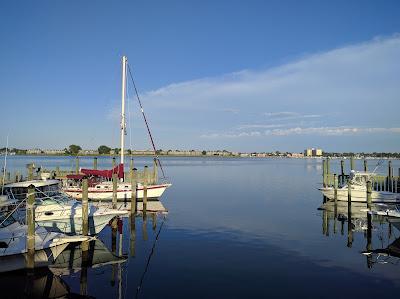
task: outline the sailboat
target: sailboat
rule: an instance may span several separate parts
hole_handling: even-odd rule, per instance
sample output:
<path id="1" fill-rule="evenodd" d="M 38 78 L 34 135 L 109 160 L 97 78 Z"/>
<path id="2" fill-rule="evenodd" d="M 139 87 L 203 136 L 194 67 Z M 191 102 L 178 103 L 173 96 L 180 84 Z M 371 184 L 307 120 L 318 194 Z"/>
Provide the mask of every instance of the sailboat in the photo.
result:
<path id="1" fill-rule="evenodd" d="M 122 106 L 121 121 L 120 140 L 121 144 L 120 157 L 120 164 L 110 170 L 81 169 L 81 174 L 76 174 L 67 176 L 68 180 L 76 182 L 71 184 L 67 183 L 63 188 L 63 191 L 70 196 L 78 199 L 82 199 L 82 189 L 81 185 L 76 183 L 86 177 L 89 181 L 88 195 L 89 199 L 96 201 L 111 200 L 113 195 L 113 186 L 110 180 L 115 173 L 117 175 L 119 180 L 117 186 L 117 201 L 125 201 L 131 199 L 132 189 L 133 187 L 130 182 L 124 182 L 124 150 L 126 129 L 125 112 L 126 79 L 127 71 L 127 57 L 123 55 L 122 60 Z M 163 184 L 157 184 L 147 185 L 147 199 L 156 199 L 162 196 L 162 195 L 167 188 L 171 186 L 170 182 Z M 144 187 L 142 184 L 138 184 L 136 188 L 136 195 L 137 199 L 142 199 L 144 194 Z"/>

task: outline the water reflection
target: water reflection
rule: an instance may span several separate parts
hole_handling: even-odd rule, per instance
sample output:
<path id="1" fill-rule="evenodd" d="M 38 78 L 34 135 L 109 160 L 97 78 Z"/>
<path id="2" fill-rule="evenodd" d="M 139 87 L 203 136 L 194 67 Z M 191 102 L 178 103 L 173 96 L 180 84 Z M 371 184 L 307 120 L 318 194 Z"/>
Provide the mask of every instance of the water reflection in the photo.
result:
<path id="1" fill-rule="evenodd" d="M 30 273 L 23 271 L 16 271 L 0 274 L 0 287 L 2 291 L 1 296 L 3 298 L 56 298 L 67 297 L 67 295 L 72 295 L 69 286 L 59 277 L 55 275 L 47 268 L 43 268 Z"/>
<path id="2" fill-rule="evenodd" d="M 350 202 L 352 203 L 342 202 L 327 201 L 323 203 L 319 209 L 322 210 L 322 234 L 329 237 L 331 230 L 335 235 L 338 231 L 338 227 L 340 227 L 340 234 L 344 236 L 345 226 L 347 222 L 347 242 L 346 246 L 350 248 L 353 246 L 355 234 L 362 234 L 366 242 L 365 249 L 360 252 L 366 256 L 367 267 L 370 268 L 375 264 L 399 264 L 400 252 L 400 238 L 395 239 L 393 232 L 392 223 L 398 223 L 395 219 L 384 216 L 368 214 L 367 203 Z M 375 211 L 380 208 L 373 204 L 370 210 Z M 374 243 L 374 233 L 376 234 Z M 333 229 L 330 228 L 333 223 Z"/>
<path id="3" fill-rule="evenodd" d="M 368 267 L 370 268 L 375 264 L 388 264 L 399 265 L 400 263 L 400 238 L 398 238 L 385 248 L 374 249 L 370 249 L 363 252 L 362 253 L 367 256 L 368 262 Z"/>
<path id="4" fill-rule="evenodd" d="M 32 298 L 51 298 L 83 296 L 87 297 L 98 293 L 101 288 L 100 295 L 122 298 L 132 284 L 138 298 L 142 292 L 142 286 L 145 282 L 146 274 L 151 265 L 152 258 L 156 249 L 156 243 L 160 235 L 164 222 L 164 220 L 157 231 L 158 214 L 149 213 L 132 216 L 124 220 L 116 218 L 111 221 L 108 230 L 95 240 L 78 244 L 70 244 L 56 259 L 52 264 L 47 267 L 34 269 L 32 272 L 22 271 L 7 272 L 0 275 L 0 286 L 4 290 L 10 290 L 10 294 L 2 292 L 1 298 L 27 297 Z M 137 235 L 136 224 L 139 220 L 140 224 L 143 244 L 140 244 L 141 254 L 140 259 L 136 259 Z M 130 255 L 133 264 L 136 260 L 141 266 L 134 271 L 130 270 L 127 262 Z M 98 285 L 98 281 L 104 279 L 99 277 L 108 277 L 108 284 Z M 147 247 L 149 251 L 142 251 L 143 247 Z M 130 274 L 130 283 L 126 282 Z M 101 238 L 110 242 L 103 242 Z M 126 226 L 124 235 L 124 222 Z"/>

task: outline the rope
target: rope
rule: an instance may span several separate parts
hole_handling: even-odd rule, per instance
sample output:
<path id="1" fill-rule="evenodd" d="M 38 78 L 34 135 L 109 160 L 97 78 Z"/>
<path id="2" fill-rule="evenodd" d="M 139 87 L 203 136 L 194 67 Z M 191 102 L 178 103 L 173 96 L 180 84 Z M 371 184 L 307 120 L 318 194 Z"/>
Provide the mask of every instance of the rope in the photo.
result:
<path id="1" fill-rule="evenodd" d="M 155 155 L 159 165 L 162 172 L 163 177 L 165 180 L 165 174 L 159 158 L 157 154 L 157 153 L 154 141 L 148 124 L 144 111 L 138 92 L 132 74 L 129 64 L 127 64 L 128 68 L 129 75 L 133 84 L 135 92 L 141 111 L 147 129 L 151 142 Z"/>

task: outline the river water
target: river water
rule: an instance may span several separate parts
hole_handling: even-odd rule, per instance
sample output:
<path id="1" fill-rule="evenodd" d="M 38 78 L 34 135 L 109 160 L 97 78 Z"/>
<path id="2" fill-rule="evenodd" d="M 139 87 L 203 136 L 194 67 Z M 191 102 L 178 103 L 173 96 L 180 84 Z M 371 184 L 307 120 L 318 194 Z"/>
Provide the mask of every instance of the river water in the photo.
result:
<path id="1" fill-rule="evenodd" d="M 33 283 L 34 295 L 47 297 L 65 295 L 84 294 L 97 298 L 215 298 L 280 297 L 312 298 L 369 297 L 397 295 L 400 289 L 400 259 L 383 255 L 362 255 L 363 250 L 386 248 L 400 238 L 400 232 L 384 219 L 374 219 L 371 242 L 367 245 L 367 233 L 362 227 L 367 215 L 353 208 L 357 216 L 350 230 L 352 236 L 349 243 L 347 220 L 334 220 L 331 214 L 318 209 L 322 203 L 322 194 L 317 190 L 322 180 L 322 159 L 243 158 L 162 158 L 163 166 L 169 179 L 174 184 L 164 194 L 161 200 L 169 211 L 168 215 L 148 216 L 145 221 L 140 217 L 136 217 L 134 231 L 128 218 L 122 219 L 122 234 L 117 233 L 113 243 L 111 227 L 106 227 L 98 237 L 108 250 L 122 255 L 120 263 L 84 268 L 75 268 L 69 273 L 59 273 L 50 269 L 39 270 Z M 8 169 L 25 171 L 25 164 L 32 162 L 46 168 L 74 169 L 74 159 L 67 157 L 13 157 L 8 158 Z M 27 280 L 23 272 L 1 275 L 0 280 L 12 290 L 15 284 L 20 293 L 11 293 L 10 297 L 25 294 Z M 140 168 L 151 163 L 151 158 L 137 157 L 134 166 Z M 111 158 L 99 158 L 99 168 L 111 166 Z M 81 158 L 81 167 L 92 167 L 92 157 Z M 338 173 L 339 160 L 331 160 L 331 171 Z M 369 167 L 373 168 L 378 160 L 369 160 Z M 400 168 L 400 161 L 393 161 L 394 169 Z M 386 173 L 386 163 L 379 171 Z M 359 170 L 363 161 L 356 161 Z"/>

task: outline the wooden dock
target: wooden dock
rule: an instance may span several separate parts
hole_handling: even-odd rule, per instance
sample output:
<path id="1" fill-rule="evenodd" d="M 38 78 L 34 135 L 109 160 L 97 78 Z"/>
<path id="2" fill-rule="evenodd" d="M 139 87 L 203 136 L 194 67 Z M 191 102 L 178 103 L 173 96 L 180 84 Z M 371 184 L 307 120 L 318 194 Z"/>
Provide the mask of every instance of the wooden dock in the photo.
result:
<path id="1" fill-rule="evenodd" d="M 373 191 L 386 191 L 396 193 L 400 193 L 400 167 L 398 170 L 398 174 L 399 175 L 395 176 L 391 161 L 388 161 L 387 175 L 380 175 L 378 174 L 371 176 L 370 180 Z M 346 184 L 349 178 L 349 174 L 345 174 L 344 165 L 344 160 L 340 161 L 340 174 L 331 173 L 330 168 L 330 159 L 328 158 L 323 161 L 323 187 L 340 187 Z M 359 171 L 368 172 L 368 161 L 364 159 L 363 165 L 363 169 Z M 350 170 L 356 170 L 354 164 L 354 159 L 350 159 Z"/>

